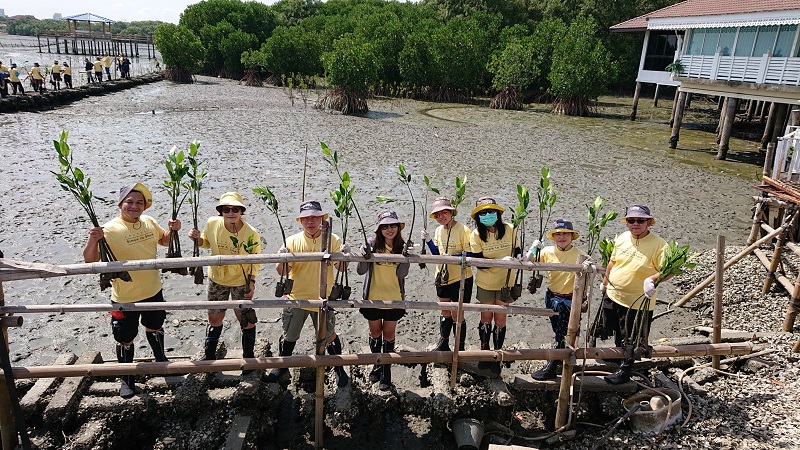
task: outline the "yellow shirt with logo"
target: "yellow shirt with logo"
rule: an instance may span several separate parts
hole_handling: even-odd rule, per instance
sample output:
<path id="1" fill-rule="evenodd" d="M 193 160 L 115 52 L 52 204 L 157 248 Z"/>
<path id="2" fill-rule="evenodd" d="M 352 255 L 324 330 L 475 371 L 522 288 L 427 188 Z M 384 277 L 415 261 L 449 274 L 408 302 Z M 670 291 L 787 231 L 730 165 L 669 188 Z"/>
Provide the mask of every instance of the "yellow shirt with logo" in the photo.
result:
<path id="1" fill-rule="evenodd" d="M 662 260 L 668 246 L 665 240 L 652 232 L 640 240 L 636 238 L 628 231 L 615 238 L 615 246 L 610 260 L 614 263 L 609 275 L 607 294 L 612 301 L 629 308 L 637 308 L 647 299 L 643 295 L 643 285 L 645 278 L 654 275 L 660 271 Z M 648 310 L 653 310 L 656 303 L 656 298 L 654 294 L 648 305 Z"/>
<path id="2" fill-rule="evenodd" d="M 433 240 L 441 255 L 459 255 L 463 251 L 469 252 L 471 231 L 467 226 L 459 222 L 453 221 L 452 226 L 449 230 L 443 225 L 438 226 L 435 232 Z M 448 280 L 445 285 L 460 281 L 461 266 L 456 264 L 447 264 Z M 466 274 L 467 279 L 473 276 L 471 267 L 467 267 Z M 436 268 L 437 274 L 441 269 L 441 264 L 437 264 Z"/>
<path id="3" fill-rule="evenodd" d="M 541 250 L 540 257 L 540 262 L 548 263 L 577 264 L 578 255 L 585 255 L 585 252 L 573 246 L 573 247 L 566 251 L 562 251 L 555 246 L 547 246 Z M 548 287 L 553 293 L 560 294 L 572 294 L 574 286 L 575 272 L 553 271 L 547 271 Z"/>
<path id="4" fill-rule="evenodd" d="M 151 259 L 156 259 L 158 242 L 165 232 L 151 216 L 142 215 L 137 223 L 128 223 L 119 216 L 103 225 L 104 236 L 117 260 L 124 261 Z M 120 303 L 132 303 L 152 297 L 160 291 L 162 287 L 159 270 L 144 270 L 128 271 L 133 281 L 127 282 L 118 279 L 112 280 L 112 301 Z"/>
<path id="5" fill-rule="evenodd" d="M 288 297 L 293 300 L 319 300 L 320 262 L 313 262 L 293 262 L 289 264 L 289 278 L 294 280 L 292 290 Z M 291 253 L 321 252 L 321 237 L 314 239 L 308 238 L 303 231 L 287 238 L 287 247 Z M 326 297 L 330 294 L 334 281 L 334 263 L 328 266 Z M 336 234 L 331 234 L 331 252 L 341 252 L 341 240 Z M 312 311 L 317 311 L 317 308 L 303 308 Z"/>
<path id="6" fill-rule="evenodd" d="M 92 63 L 94 72 L 102 72 L 102 62 L 97 60 Z"/>
<path id="7" fill-rule="evenodd" d="M 30 74 L 34 79 L 39 80 L 43 80 L 43 77 L 41 73 L 41 68 L 35 66 L 31 69 Z"/>
<path id="8" fill-rule="evenodd" d="M 51 72 L 54 74 L 60 74 L 61 72 L 61 66 L 57 64 L 54 64 L 51 68 Z"/>
<path id="9" fill-rule="evenodd" d="M 110 68 L 111 64 L 111 58 L 110 56 L 106 56 L 102 58 L 102 65 L 107 68 Z"/>
<path id="10" fill-rule="evenodd" d="M 71 67 L 67 66 L 65 67 L 63 67 L 62 72 L 65 76 L 68 75 L 72 76 L 71 75 Z"/>
<path id="11" fill-rule="evenodd" d="M 372 272 L 368 296 L 367 300 L 398 301 L 403 300 L 398 273 L 398 269 L 399 263 L 381 262 L 372 263 Z M 387 247 L 383 253 L 392 254 L 392 249 Z"/>
<path id="12" fill-rule="evenodd" d="M 10 76 L 9 78 L 10 82 L 15 83 L 20 82 L 19 77 L 19 72 L 17 68 L 12 68 L 14 69 L 10 69 Z"/>
<path id="13" fill-rule="evenodd" d="M 505 233 L 501 240 L 497 240 L 494 233 L 487 233 L 487 242 L 481 240 L 478 229 L 473 230 L 470 239 L 470 249 L 473 254 L 482 253 L 485 259 L 500 259 L 507 256 L 513 256 L 513 250 L 516 245 L 516 235 L 511 224 L 504 223 Z M 508 279 L 508 283 L 506 283 L 507 274 L 510 273 L 508 269 L 494 267 L 492 268 L 478 268 L 475 280 L 475 284 L 482 289 L 490 291 L 496 291 L 505 286 L 511 286 L 514 282 L 514 275 L 513 270 Z"/>
<path id="14" fill-rule="evenodd" d="M 224 217 L 216 216 L 208 219 L 201 236 L 203 240 L 202 248 L 210 248 L 212 255 L 229 255 L 248 254 L 243 247 L 251 235 L 257 243 L 251 254 L 260 254 L 260 237 L 258 232 L 244 220 L 242 228 L 235 234 L 228 231 L 224 225 Z M 260 264 L 236 264 L 238 265 L 209 266 L 209 278 L 216 283 L 225 286 L 236 287 L 245 285 L 245 273 L 255 278 L 260 268 Z M 236 238 L 238 245 L 234 247 L 232 237 Z"/>

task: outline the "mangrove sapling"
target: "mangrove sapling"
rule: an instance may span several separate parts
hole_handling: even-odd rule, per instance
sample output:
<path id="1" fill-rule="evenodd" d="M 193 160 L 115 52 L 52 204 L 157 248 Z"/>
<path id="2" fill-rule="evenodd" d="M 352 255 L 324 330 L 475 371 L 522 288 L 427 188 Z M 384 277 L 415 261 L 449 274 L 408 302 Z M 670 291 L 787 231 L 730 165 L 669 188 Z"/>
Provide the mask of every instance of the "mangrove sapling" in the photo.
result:
<path id="1" fill-rule="evenodd" d="M 541 243 L 545 237 L 546 224 L 549 222 L 553 207 L 556 203 L 559 192 L 556 192 L 550 178 L 552 173 L 550 168 L 542 167 L 539 186 L 537 189 L 537 194 L 539 218 L 539 226 L 538 239 Z M 535 294 L 536 290 L 541 287 L 543 279 L 543 275 L 536 271 L 532 276 L 528 286 L 529 293 Z M 540 262 L 540 256 L 538 251 L 534 258 L 536 262 Z"/>
<path id="2" fill-rule="evenodd" d="M 590 347 L 596 347 L 596 341 L 598 338 L 605 340 L 610 337 L 610 333 L 603 325 L 603 320 L 604 309 L 601 305 L 597 312 L 588 333 Z M 615 240 L 604 238 L 598 244 L 601 262 L 604 267 L 607 267 L 614 250 Z"/>
<path id="3" fill-rule="evenodd" d="M 412 206 L 412 221 L 407 240 L 402 254 L 406 257 L 408 253 L 407 251 L 408 247 L 413 247 L 413 242 L 411 238 L 413 235 L 416 212 L 416 204 L 410 184 L 412 178 L 411 174 L 407 172 L 403 164 L 399 164 L 398 169 L 398 178 L 406 187 L 410 195 Z"/>
<path id="4" fill-rule="evenodd" d="M 199 140 L 195 140 L 190 143 L 187 157 L 190 168 L 187 174 L 190 180 L 186 185 L 188 192 L 188 201 L 191 207 L 194 228 L 198 230 L 198 221 L 199 195 L 202 188 L 203 180 L 206 175 L 206 170 L 199 167 L 201 163 L 197 160 L 197 156 L 200 144 Z M 194 283 L 200 285 L 204 283 L 204 275 L 202 266 L 189 268 L 189 273 L 194 275 Z M 200 252 L 199 237 L 193 240 L 193 257 L 200 257 Z"/>
<path id="5" fill-rule="evenodd" d="M 352 194 L 355 188 L 350 186 L 350 179 L 349 174 L 345 172 L 338 188 L 330 193 L 330 195 L 335 205 L 334 213 L 340 221 L 342 230 L 342 242 L 346 242 L 349 219 L 352 215 Z M 333 300 L 339 299 L 348 300 L 351 293 L 351 287 L 349 286 L 348 269 L 345 265 L 344 271 L 337 265 L 337 271 L 332 289 L 328 299 Z"/>
<path id="6" fill-rule="evenodd" d="M 424 175 L 423 180 L 426 187 L 424 202 L 422 206 L 422 212 L 424 223 L 425 230 L 429 229 L 428 228 L 428 218 L 427 207 L 429 200 L 427 195 L 431 192 L 438 195 L 441 191 L 437 188 L 432 186 L 431 182 L 428 176 Z M 422 247 L 420 253 L 424 256 L 427 252 L 427 247 L 425 242 L 422 242 Z M 419 266 L 421 268 L 426 268 L 426 263 L 420 263 Z"/>
<path id="7" fill-rule="evenodd" d="M 600 234 L 609 221 L 612 221 L 618 217 L 618 213 L 612 210 L 603 214 L 602 211 L 604 204 L 604 200 L 598 196 L 594 201 L 593 205 L 588 205 L 588 215 L 589 223 L 587 235 L 588 243 L 587 254 L 591 257 L 600 240 Z M 611 244 L 613 250 L 613 241 Z"/>
<path id="8" fill-rule="evenodd" d="M 466 176 L 462 178 L 457 176 L 455 180 L 455 193 L 453 198 L 451 198 L 451 205 L 455 210 L 465 198 L 467 177 Z M 435 286 L 441 286 L 446 285 L 449 280 L 448 264 L 442 264 L 440 269 L 435 278 Z M 447 228 L 447 235 L 444 252 L 446 253 L 449 249 L 449 245 L 451 232 L 451 228 Z"/>
<path id="9" fill-rule="evenodd" d="M 230 236 L 233 246 L 237 249 L 237 253 L 240 253 L 240 250 L 244 250 L 248 254 L 253 254 L 258 253 L 260 242 L 255 239 L 255 235 L 250 234 L 245 242 L 240 242 L 236 236 Z M 246 271 L 243 264 L 239 264 L 245 280 L 245 288 L 249 290 L 249 285 L 251 281 L 253 269 L 253 264 L 248 264 L 249 270 Z"/>
<path id="10" fill-rule="evenodd" d="M 512 211 L 512 223 L 514 231 L 518 237 L 519 248 L 525 248 L 525 219 L 531 211 L 529 210 L 530 202 L 530 194 L 528 189 L 521 185 L 516 185 L 518 203 L 514 211 Z M 522 271 L 518 269 L 515 274 L 514 283 L 509 291 L 509 295 L 512 301 L 516 300 L 521 296 L 522 290 Z M 506 286 L 508 283 L 511 270 L 509 270 L 506 279 Z"/>
<path id="11" fill-rule="evenodd" d="M 186 160 L 184 151 L 177 151 L 177 147 L 173 146 L 169 152 L 165 163 L 170 179 L 163 182 L 171 198 L 172 212 L 171 216 L 172 220 L 177 220 L 180 209 L 189 192 L 188 191 L 181 196 L 181 188 L 187 187 L 183 182 L 183 178 L 190 172 L 190 163 Z M 177 258 L 181 257 L 180 241 L 178 231 L 174 230 L 170 230 L 167 258 Z M 188 275 L 188 270 L 184 267 L 169 269 L 162 269 L 162 272 L 170 272 L 182 275 Z"/>
<path id="12" fill-rule="evenodd" d="M 59 141 L 53 141 L 60 165 L 60 173 L 51 171 L 56 177 L 62 189 L 72 194 L 82 206 L 94 227 L 100 227 L 92 202 L 94 195 L 89 189 L 91 184 L 91 178 L 86 176 L 81 169 L 73 164 L 73 155 L 67 142 L 69 132 L 65 130 L 60 133 Z M 110 273 L 102 273 L 100 277 L 101 291 L 111 286 L 111 280 L 120 279 L 129 283 L 131 279 L 129 272 L 114 272 Z M 107 262 L 117 261 L 106 239 L 102 237 L 98 243 L 101 262 Z"/>
<path id="13" fill-rule="evenodd" d="M 319 142 L 323 152 L 323 159 L 332 166 L 340 180 L 341 183 L 346 179 L 349 187 L 350 177 L 347 172 L 342 173 L 338 164 L 339 160 L 337 151 L 331 151 L 329 147 L 323 142 Z M 351 187 L 347 196 L 359 222 L 364 240 L 365 254 L 365 258 L 370 259 L 372 256 L 372 252 L 367 240 L 366 229 L 357 207 L 357 206 L 353 199 L 352 194 L 354 187 Z"/>
<path id="14" fill-rule="evenodd" d="M 253 189 L 253 192 L 259 196 L 264 203 L 266 207 L 276 218 L 282 237 L 283 246 L 287 247 L 285 231 L 280 219 L 279 209 L 279 205 L 276 197 L 269 187 L 265 186 L 259 186 Z M 279 281 L 276 285 L 275 292 L 275 296 L 279 298 L 284 296 L 290 294 L 293 286 L 293 280 L 288 277 L 288 263 L 283 263 L 283 270 Z"/>

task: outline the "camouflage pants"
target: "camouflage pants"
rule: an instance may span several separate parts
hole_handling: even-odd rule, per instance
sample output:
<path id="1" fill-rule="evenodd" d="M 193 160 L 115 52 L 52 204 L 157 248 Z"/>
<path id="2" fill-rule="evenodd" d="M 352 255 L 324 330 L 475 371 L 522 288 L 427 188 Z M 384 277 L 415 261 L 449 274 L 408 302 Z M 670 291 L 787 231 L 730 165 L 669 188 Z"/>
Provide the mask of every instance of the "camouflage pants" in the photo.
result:
<path id="1" fill-rule="evenodd" d="M 209 279 L 208 290 L 208 301 L 244 300 L 244 296 L 247 291 L 247 285 L 232 287 L 219 284 Z M 241 318 L 240 325 L 244 328 L 250 323 L 256 324 L 258 320 L 254 308 L 234 308 L 234 312 Z M 218 313 L 224 313 L 226 309 L 208 309 L 209 314 Z"/>

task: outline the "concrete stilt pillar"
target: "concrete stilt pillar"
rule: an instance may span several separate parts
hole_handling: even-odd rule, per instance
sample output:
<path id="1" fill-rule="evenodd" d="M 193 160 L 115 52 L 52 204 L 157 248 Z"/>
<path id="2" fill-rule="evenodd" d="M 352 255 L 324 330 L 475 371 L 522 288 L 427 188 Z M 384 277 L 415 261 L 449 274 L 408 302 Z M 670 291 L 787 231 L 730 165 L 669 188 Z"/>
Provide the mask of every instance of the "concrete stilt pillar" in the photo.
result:
<path id="1" fill-rule="evenodd" d="M 658 107 L 658 103 L 660 91 L 660 85 L 658 84 L 656 84 L 654 97 L 653 102 L 653 106 L 654 108 Z"/>
<path id="2" fill-rule="evenodd" d="M 765 150 L 767 146 L 771 139 L 774 126 L 776 113 L 778 108 L 778 105 L 775 101 L 770 104 L 769 112 L 767 116 L 764 132 L 761 139 L 761 149 Z"/>
<path id="3" fill-rule="evenodd" d="M 723 111 L 724 109 L 724 102 L 727 98 L 728 97 L 719 96 L 717 100 L 717 110 L 719 111 Z"/>
<path id="4" fill-rule="evenodd" d="M 669 141 L 669 148 L 673 149 L 677 148 L 679 137 L 680 129 L 685 109 L 686 100 L 685 99 L 687 95 L 685 92 L 680 92 L 678 97 L 677 108 L 675 114 L 674 122 L 672 126 L 672 132 Z"/>
<path id="5" fill-rule="evenodd" d="M 729 142 L 738 107 L 739 99 L 733 98 L 728 98 L 724 116 L 724 121 L 721 126 L 722 128 L 720 135 L 720 140 L 718 148 L 717 159 L 722 160 L 726 159 L 729 148 Z"/>
<path id="6" fill-rule="evenodd" d="M 794 106 L 792 110 L 789 114 L 789 117 L 788 126 L 792 127 L 799 126 L 800 126 L 800 106 Z"/>
<path id="7" fill-rule="evenodd" d="M 723 126 L 727 112 L 727 107 L 729 103 L 730 97 L 724 97 L 722 104 L 722 108 L 720 111 L 720 118 L 717 126 L 715 130 L 715 134 L 717 135 L 717 144 L 719 144 Z"/>
<path id="8" fill-rule="evenodd" d="M 632 109 L 630 119 L 631 121 L 635 121 L 637 113 L 638 105 L 641 89 L 641 82 L 636 82 L 636 84 L 634 96 Z"/>

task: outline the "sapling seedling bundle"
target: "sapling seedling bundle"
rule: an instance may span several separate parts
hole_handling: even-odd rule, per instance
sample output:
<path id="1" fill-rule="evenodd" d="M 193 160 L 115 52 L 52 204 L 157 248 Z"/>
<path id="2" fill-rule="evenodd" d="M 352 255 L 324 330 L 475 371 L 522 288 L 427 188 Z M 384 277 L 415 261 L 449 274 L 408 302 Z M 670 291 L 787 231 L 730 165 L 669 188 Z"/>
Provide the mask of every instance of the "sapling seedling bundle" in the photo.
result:
<path id="1" fill-rule="evenodd" d="M 346 242 L 349 219 L 352 215 L 352 195 L 355 188 L 350 186 L 350 178 L 349 173 L 343 172 L 339 186 L 329 194 L 335 205 L 334 213 L 341 223 L 342 235 L 342 242 Z M 349 284 L 348 271 L 346 266 L 342 271 L 337 264 L 337 273 L 329 296 L 329 300 L 335 300 L 337 299 L 348 300 L 351 293 L 351 288 Z"/>
<path id="2" fill-rule="evenodd" d="M 276 218 L 282 236 L 283 246 L 287 247 L 286 235 L 280 219 L 279 206 L 277 198 L 268 186 L 259 186 L 253 189 L 253 192 L 259 196 L 264 203 L 266 207 Z M 276 285 L 275 292 L 275 297 L 281 297 L 290 294 L 293 286 L 293 280 L 288 278 L 288 263 L 284 263 L 283 267 L 284 269 L 279 281 Z"/>
<path id="3" fill-rule="evenodd" d="M 465 197 L 467 179 L 466 175 L 462 178 L 457 176 L 455 180 L 455 191 L 454 195 L 451 199 L 451 205 L 455 210 L 462 203 Z M 442 264 L 440 269 L 435 278 L 435 286 L 441 286 L 446 285 L 449 280 L 448 264 Z M 448 252 L 450 239 L 451 230 L 449 227 L 446 232 L 448 232 L 444 249 L 440 249 L 440 255 L 443 251 L 445 255 Z"/>
<path id="4" fill-rule="evenodd" d="M 69 132 L 65 130 L 60 133 L 59 140 L 53 141 L 60 165 L 60 172 L 51 171 L 56 177 L 62 189 L 72 194 L 82 206 L 94 227 L 100 227 L 92 202 L 93 194 L 90 190 L 91 178 L 86 176 L 82 170 L 73 164 L 73 155 L 67 141 Z M 114 272 L 110 273 L 102 273 L 100 277 L 101 291 L 111 286 L 111 280 L 120 279 L 129 283 L 131 279 L 129 272 Z M 107 241 L 102 237 L 98 243 L 101 262 L 107 262 L 117 261 Z"/>
<path id="5" fill-rule="evenodd" d="M 188 200 L 192 211 L 193 227 L 198 230 L 198 212 L 200 201 L 200 193 L 206 173 L 206 169 L 200 169 L 201 162 L 197 161 L 197 157 L 200 144 L 199 140 L 195 140 L 190 143 L 187 157 L 190 168 L 187 174 L 190 180 L 187 184 L 188 193 Z M 203 268 L 201 267 L 190 267 L 188 272 L 194 276 L 194 283 L 199 285 L 203 284 L 204 278 Z M 199 239 L 193 239 L 193 257 L 200 257 L 200 250 Z"/>
<path id="6" fill-rule="evenodd" d="M 324 160 L 333 167 L 336 174 L 339 178 L 341 184 L 346 178 L 348 186 L 350 186 L 350 175 L 346 172 L 342 173 L 339 167 L 338 151 L 331 151 L 329 147 L 324 142 L 320 142 Z M 348 192 L 347 199 L 355 212 L 361 226 L 361 229 L 364 240 L 365 252 L 365 257 L 368 259 L 372 257 L 372 252 L 367 240 L 366 229 L 357 207 L 357 206 L 353 199 L 352 194 L 354 187 L 350 187 Z"/>
<path id="7" fill-rule="evenodd" d="M 411 238 L 413 235 L 416 212 L 416 204 L 412 190 L 410 185 L 412 177 L 410 173 L 406 171 L 404 164 L 399 164 L 398 169 L 398 178 L 406 187 L 410 195 L 412 206 L 412 221 L 405 247 L 403 249 L 403 255 L 407 256 L 407 247 L 413 247 L 413 242 Z"/>
<path id="8" fill-rule="evenodd" d="M 539 220 L 539 226 L 538 239 L 541 243 L 545 237 L 546 224 L 549 222 L 553 207 L 557 201 L 559 192 L 556 192 L 551 181 L 552 170 L 542 166 L 539 186 L 537 189 L 537 193 Z M 533 295 L 542 284 L 543 276 L 537 271 L 532 276 L 528 285 L 528 289 Z M 540 256 L 538 251 L 535 257 L 536 262 L 540 262 Z"/>
<path id="9" fill-rule="evenodd" d="M 602 211 L 604 204 L 604 200 L 598 196 L 594 201 L 593 205 L 588 205 L 588 216 L 589 222 L 587 234 L 588 244 L 587 253 L 590 257 L 600 242 L 600 234 L 608 222 L 612 221 L 618 217 L 618 213 L 612 210 L 603 214 Z M 601 245 L 601 254 L 604 248 Z M 611 242 L 612 249 L 613 251 L 613 242 Z"/>
<path id="10" fill-rule="evenodd" d="M 163 181 L 171 200 L 172 213 L 171 216 L 172 220 L 177 220 L 180 209 L 188 194 L 188 191 L 181 196 L 181 190 L 184 186 L 183 179 L 190 171 L 190 165 L 188 161 L 185 157 L 184 151 L 177 151 L 177 147 L 173 146 L 169 152 L 166 159 L 165 164 L 170 179 Z M 181 257 L 180 241 L 178 231 L 174 230 L 170 230 L 167 258 L 177 258 Z M 184 267 L 179 268 L 165 269 L 161 271 L 168 272 L 177 273 L 181 275 L 188 275 L 188 270 Z"/>
<path id="11" fill-rule="evenodd" d="M 248 254 L 253 254 L 257 252 L 260 244 L 260 242 L 255 239 L 255 234 L 248 235 L 247 241 L 240 242 L 236 236 L 230 236 L 233 246 L 237 249 L 237 253 L 240 253 L 240 250 L 244 250 Z M 249 270 L 245 272 L 244 264 L 239 264 L 245 280 L 245 286 L 248 290 L 252 276 L 253 268 L 253 264 L 248 264 Z"/>
<path id="12" fill-rule="evenodd" d="M 424 202 L 422 206 L 422 212 L 424 223 L 425 230 L 429 229 L 428 228 L 428 218 L 427 207 L 429 200 L 428 194 L 431 192 L 439 196 L 440 190 L 432 185 L 430 180 L 428 176 L 423 175 L 423 180 L 426 187 L 425 194 Z M 425 242 L 422 242 L 422 247 L 420 253 L 424 255 L 427 253 L 427 247 Z M 426 267 L 425 263 L 419 263 L 420 268 L 424 268 Z"/>
<path id="13" fill-rule="evenodd" d="M 518 236 L 519 247 L 525 249 L 525 230 L 524 221 L 531 211 L 529 210 L 530 200 L 530 194 L 528 189 L 521 185 L 517 185 L 517 196 L 518 204 L 512 212 L 512 224 L 514 231 Z M 521 296 L 522 290 L 522 270 L 517 270 L 515 274 L 514 284 L 509 291 L 510 298 L 515 301 Z M 507 286 L 510 276 L 511 270 L 509 270 L 506 279 Z M 513 255 L 513 245 L 512 247 L 512 257 Z"/>

